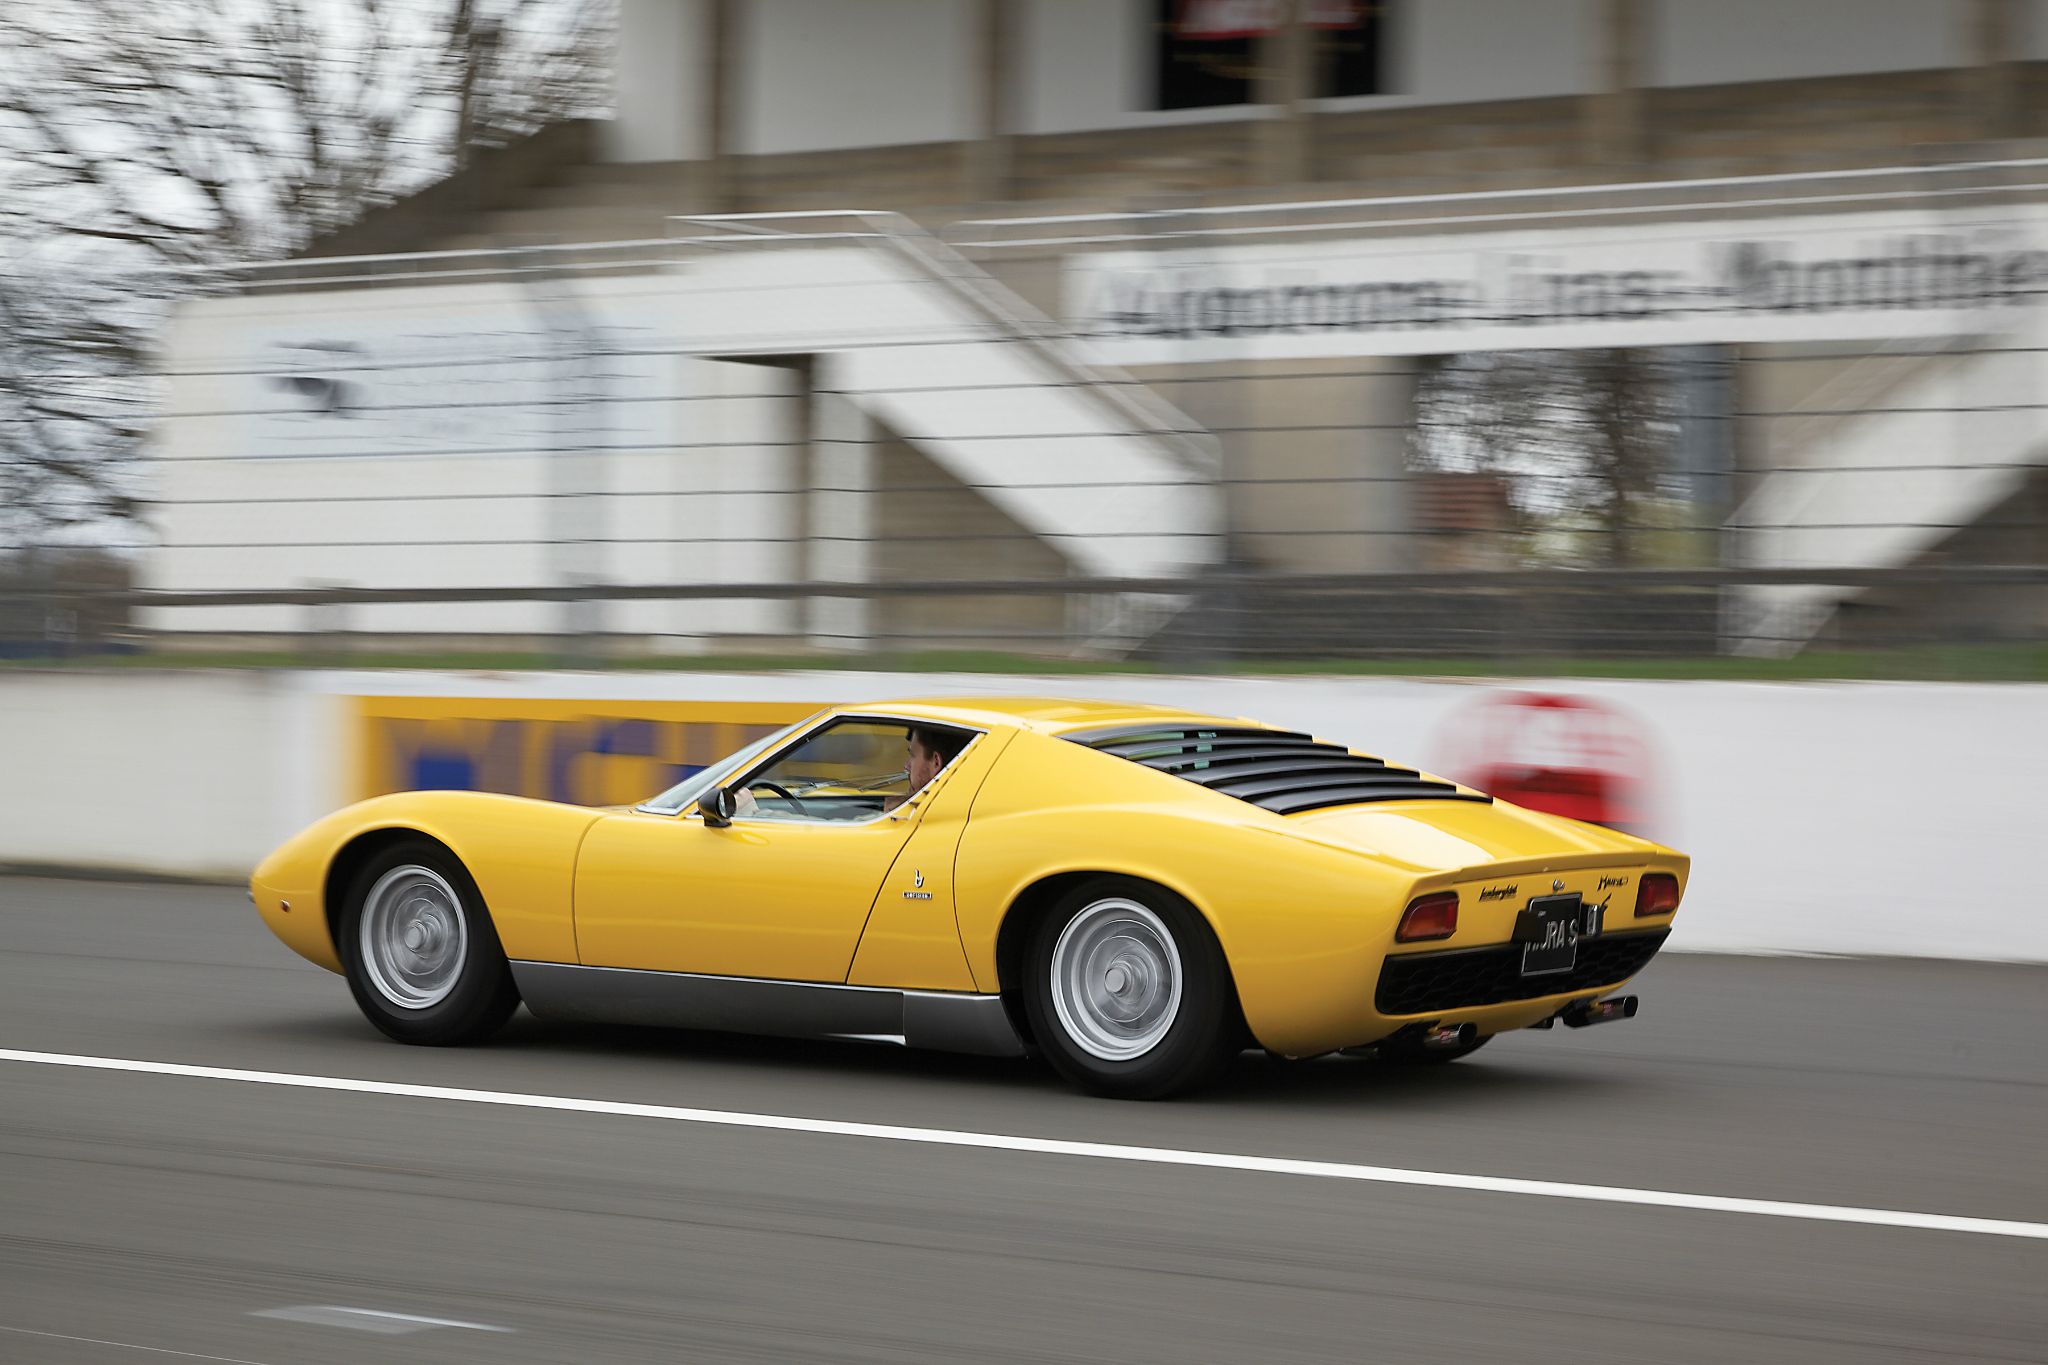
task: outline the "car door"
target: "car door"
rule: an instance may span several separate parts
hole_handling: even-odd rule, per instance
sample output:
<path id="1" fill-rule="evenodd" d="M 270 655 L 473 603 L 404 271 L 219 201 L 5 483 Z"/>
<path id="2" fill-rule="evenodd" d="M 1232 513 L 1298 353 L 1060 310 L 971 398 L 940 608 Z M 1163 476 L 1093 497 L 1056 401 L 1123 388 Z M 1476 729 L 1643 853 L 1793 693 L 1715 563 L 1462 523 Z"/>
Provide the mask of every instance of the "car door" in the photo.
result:
<path id="1" fill-rule="evenodd" d="M 923 802 L 909 801 L 902 755 L 909 724 L 880 718 L 842 717 L 799 736 L 729 785 L 753 792 L 753 800 L 725 827 L 709 827 L 693 810 L 677 816 L 636 812 L 608 816 L 590 830 L 579 854 L 574 898 L 578 952 L 584 965 L 821 982 L 844 982 L 876 893 L 916 827 Z M 905 803 L 889 811 L 890 797 Z"/>

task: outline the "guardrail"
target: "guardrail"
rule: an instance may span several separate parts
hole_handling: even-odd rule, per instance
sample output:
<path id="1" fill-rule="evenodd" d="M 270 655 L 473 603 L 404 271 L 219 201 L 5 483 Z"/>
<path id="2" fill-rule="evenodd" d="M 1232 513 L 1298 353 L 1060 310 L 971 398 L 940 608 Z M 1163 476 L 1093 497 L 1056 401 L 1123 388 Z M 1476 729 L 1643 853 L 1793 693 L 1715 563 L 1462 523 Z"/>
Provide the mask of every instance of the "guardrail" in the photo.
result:
<path id="1" fill-rule="evenodd" d="M 1204 667 L 1278 660 L 1591 658 L 1690 659 L 1778 653 L 1742 609 L 1747 593 L 1770 588 L 1829 588 L 1854 603 L 1825 645 L 1864 652 L 1956 645 L 2026 647 L 2038 634 L 1985 629 L 1983 604 L 1996 601 L 2002 618 L 2022 623 L 2041 614 L 2012 610 L 2012 594 L 2033 592 L 2048 602 L 2048 564 L 1816 569 L 1534 569 L 1278 575 L 1217 571 L 1154 578 L 914 580 L 889 582 L 603 583 L 429 587 L 309 586 L 211 591 L 19 585 L 0 596 L 0 642 L 12 656 L 87 654 L 103 649 L 293 648 L 335 659 L 356 650 L 531 650 L 576 659 L 740 653 L 849 658 L 915 650 L 986 649 L 1052 659 L 1129 660 Z M 647 627 L 607 617 L 606 604 L 849 601 L 869 604 L 869 622 L 858 636 L 820 644 L 816 631 L 782 637 Z M 555 631 L 460 634 L 403 620 L 408 606 L 568 603 Z M 207 623 L 184 614 L 224 608 L 293 608 L 263 629 Z"/>
<path id="2" fill-rule="evenodd" d="M 965 250 L 1045 249 L 1144 243 L 1179 236 L 1229 239 L 1440 226 L 1517 225 L 1564 219 L 1587 222 L 1615 216 L 1843 208 L 2039 193 L 2048 188 L 2048 157 L 1974 160 L 1836 170 L 1249 203 L 1165 205 L 1125 210 L 962 219 L 946 228 L 946 239 Z M 1042 228 L 1082 228 L 1081 232 L 1047 235 Z M 1867 183 L 1871 188 L 1851 191 L 1842 186 Z M 1427 208 L 1437 212 L 1416 216 L 1410 211 Z"/>
<path id="3" fill-rule="evenodd" d="M 605 584 L 411 588 L 309 587 L 250 590 L 197 590 L 22 588 L 10 595 L 28 599 L 96 600 L 126 606 L 160 608 L 265 605 L 362 605 L 384 603 L 543 602 L 661 600 L 802 600 L 813 598 L 880 600 L 896 597 L 1019 597 L 1180 594 L 1249 589 L 1362 592 L 1473 590 L 1504 592 L 1529 589 L 1611 590 L 1805 585 L 1852 588 L 2048 585 L 2048 564 L 1927 566 L 1898 569 L 1842 568 L 1632 568 L 1610 569 L 1534 568 L 1508 570 L 1275 575 L 1215 572 L 1156 578 L 935 580 L 888 582 L 813 582 Z"/>

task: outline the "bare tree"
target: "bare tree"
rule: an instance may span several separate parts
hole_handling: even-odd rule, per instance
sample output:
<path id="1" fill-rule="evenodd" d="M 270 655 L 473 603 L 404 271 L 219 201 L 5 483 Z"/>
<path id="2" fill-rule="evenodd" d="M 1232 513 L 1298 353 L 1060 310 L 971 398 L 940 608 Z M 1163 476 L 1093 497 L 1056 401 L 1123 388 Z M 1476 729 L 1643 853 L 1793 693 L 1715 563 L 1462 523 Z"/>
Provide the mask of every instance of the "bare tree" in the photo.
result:
<path id="1" fill-rule="evenodd" d="M 1645 561 L 1650 535 L 1662 526 L 1670 499 L 1678 401 L 1672 364 L 1653 349 L 1615 348 L 1568 351 L 1483 352 L 1442 357 L 1426 368 L 1417 389 L 1417 417 L 1409 458 L 1417 470 L 1498 477 L 1508 484 L 1508 533 L 1518 560 L 1623 566 Z"/>
<path id="2" fill-rule="evenodd" d="M 1582 511 L 1597 521 L 1605 564 L 1619 568 L 1643 562 L 1650 536 L 1660 528 L 1657 514 L 1677 431 L 1672 368 L 1654 351 L 1636 348 L 1610 348 L 1584 352 L 1579 364 L 1585 409 L 1578 497 Z"/>
<path id="3" fill-rule="evenodd" d="M 69 275 L 56 262 L 16 261 L 0 272 L 0 545 L 23 545 L 76 528 L 133 521 L 142 508 L 124 458 L 143 435 L 141 374 L 147 331 L 156 311 L 146 301 L 90 275 Z"/>
<path id="4" fill-rule="evenodd" d="M 448 149 L 456 166 L 466 165 L 478 149 L 504 144 L 563 117 L 593 112 L 600 80 L 608 68 L 613 9 L 608 0 L 452 0 L 452 10 L 442 30 L 445 34 L 443 67 L 456 94 Z"/>
<path id="5" fill-rule="evenodd" d="M 0 6 L 0 448 L 0 536 L 13 540 L 139 513 L 133 463 L 150 405 L 144 361 L 165 300 L 199 286 L 179 269 L 280 255 L 462 165 L 477 148 L 505 142 L 552 120 L 593 112 L 608 14 L 596 0 L 40 0 Z"/>

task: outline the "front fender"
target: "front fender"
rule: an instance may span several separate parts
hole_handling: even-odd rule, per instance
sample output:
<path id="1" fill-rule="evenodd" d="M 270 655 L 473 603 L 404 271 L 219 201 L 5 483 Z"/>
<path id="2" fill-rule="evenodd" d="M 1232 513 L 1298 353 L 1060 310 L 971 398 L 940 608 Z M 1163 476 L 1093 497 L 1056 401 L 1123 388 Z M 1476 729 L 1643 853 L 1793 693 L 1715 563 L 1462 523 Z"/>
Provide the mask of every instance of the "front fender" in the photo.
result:
<path id="1" fill-rule="evenodd" d="M 577 962 L 573 920 L 573 883 L 576 855 L 584 836 L 601 811 L 488 793 L 440 791 L 385 795 L 338 810 L 300 832 L 264 859 L 252 875 L 250 891 L 265 924 L 293 951 L 330 971 L 342 971 L 331 928 L 337 906 L 329 903 L 330 874 L 360 841 L 383 832 L 416 832 L 447 846 L 475 880 L 508 958 L 560 962 Z"/>

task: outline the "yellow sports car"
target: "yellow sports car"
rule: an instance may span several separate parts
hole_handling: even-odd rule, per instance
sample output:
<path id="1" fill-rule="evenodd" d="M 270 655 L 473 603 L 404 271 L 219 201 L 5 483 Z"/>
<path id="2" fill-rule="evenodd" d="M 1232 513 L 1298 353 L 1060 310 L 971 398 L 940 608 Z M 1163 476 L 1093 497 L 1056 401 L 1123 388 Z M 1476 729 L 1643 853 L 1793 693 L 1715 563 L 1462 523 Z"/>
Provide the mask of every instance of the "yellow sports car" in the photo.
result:
<path id="1" fill-rule="evenodd" d="M 342 975 L 374 1025 L 400 1041 L 451 1045 L 490 1035 L 523 1000 L 537 1016 L 893 1042 L 992 1055 L 1041 1054 L 1068 1079 L 1099 1094 L 1153 1098 L 1197 1086 L 1248 1044 L 1291 1058 L 1365 1046 L 1394 1061 L 1452 1060 L 1504 1030 L 1630 1017 L 1635 999 L 1607 995 L 1644 966 L 1666 940 L 1688 870 L 1688 857 L 1639 837 L 1528 810 L 1308 735 L 1249 722 L 1120 703 L 1005 698 L 834 707 L 745 748 L 636 808 L 592 809 L 470 791 L 415 792 L 370 799 L 322 819 L 269 856 L 252 876 L 251 894 L 269 927 L 298 954 Z"/>

